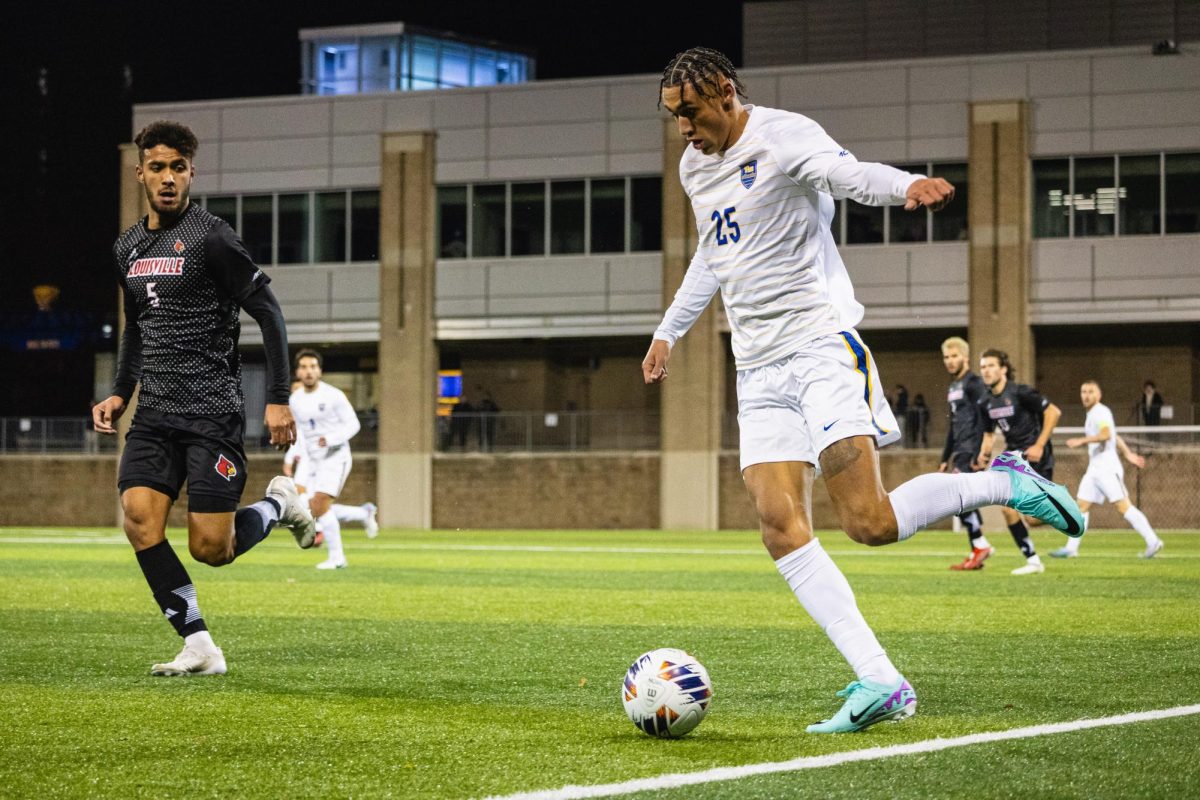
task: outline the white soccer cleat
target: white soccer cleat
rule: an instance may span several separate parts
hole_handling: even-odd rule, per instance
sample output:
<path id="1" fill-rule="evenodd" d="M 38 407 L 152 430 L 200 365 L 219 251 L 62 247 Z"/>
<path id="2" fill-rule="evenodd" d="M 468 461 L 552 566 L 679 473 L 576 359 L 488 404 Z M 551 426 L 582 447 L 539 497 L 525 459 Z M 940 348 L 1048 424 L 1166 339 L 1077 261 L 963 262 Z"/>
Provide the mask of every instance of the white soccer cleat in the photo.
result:
<path id="1" fill-rule="evenodd" d="M 348 562 L 344 559 L 334 560 L 336 559 L 327 559 L 327 560 L 319 563 L 315 566 L 319 570 L 330 570 L 343 569 L 348 567 Z"/>
<path id="2" fill-rule="evenodd" d="M 219 648 L 205 649 L 186 645 L 173 661 L 152 665 L 151 675 L 172 677 L 198 675 L 216 675 L 225 674 L 227 670 L 223 653 Z"/>
<path id="3" fill-rule="evenodd" d="M 293 479 L 283 476 L 275 476 L 267 487 L 266 496 L 278 502 L 281 510 L 279 524 L 290 529 L 300 548 L 305 549 L 313 547 L 317 533 L 314 520 L 303 497 L 298 494 Z"/>
<path id="4" fill-rule="evenodd" d="M 1153 559 L 1158 553 L 1162 551 L 1164 544 L 1163 540 L 1159 539 L 1153 544 L 1148 546 L 1140 556 L 1140 558 L 1147 559 Z"/>
<path id="5" fill-rule="evenodd" d="M 1044 565 L 1040 563 L 1027 563 L 1026 565 L 1012 570 L 1011 575 L 1027 575 L 1043 573 L 1045 569 Z"/>
<path id="6" fill-rule="evenodd" d="M 377 519 L 377 506 L 373 503 L 367 502 L 363 506 L 367 513 L 367 516 L 364 525 L 367 537 L 372 539 L 377 537 L 379 533 L 379 527 Z"/>

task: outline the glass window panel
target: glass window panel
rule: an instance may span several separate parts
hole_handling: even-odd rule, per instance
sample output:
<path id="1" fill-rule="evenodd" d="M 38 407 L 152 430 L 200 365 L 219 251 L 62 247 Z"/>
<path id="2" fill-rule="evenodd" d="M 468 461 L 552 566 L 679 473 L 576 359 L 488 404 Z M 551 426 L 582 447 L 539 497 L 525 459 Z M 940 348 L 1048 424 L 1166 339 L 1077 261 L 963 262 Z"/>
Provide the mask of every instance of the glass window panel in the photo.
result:
<path id="1" fill-rule="evenodd" d="M 379 205 L 379 191 L 352 191 L 351 196 L 351 261 L 378 261 L 380 216 Z"/>
<path id="2" fill-rule="evenodd" d="M 551 183 L 551 254 L 584 253 L 585 206 L 584 181 L 556 181 Z"/>
<path id="3" fill-rule="evenodd" d="M 433 40 L 422 37 L 414 37 L 412 43 L 412 64 L 411 87 L 414 90 L 432 89 L 437 87 L 438 66 L 437 61 L 437 43 Z"/>
<path id="4" fill-rule="evenodd" d="M 933 164 L 932 175 L 943 178 L 954 186 L 955 194 L 951 203 L 939 211 L 932 213 L 933 241 L 966 241 L 969 235 L 969 199 L 968 168 L 965 163 L 955 164 Z"/>
<path id="5" fill-rule="evenodd" d="M 846 204 L 847 222 L 847 244 L 859 244 L 882 243 L 884 239 L 883 232 L 883 208 L 867 206 L 848 200 Z"/>
<path id="6" fill-rule="evenodd" d="M 1067 158 L 1037 160 L 1033 162 L 1034 219 L 1033 230 L 1034 237 L 1042 238 L 1065 237 L 1069 235 L 1069 216 L 1070 211 L 1069 184 L 1069 162 Z"/>
<path id="7" fill-rule="evenodd" d="M 258 196 L 243 196 L 242 201 L 242 228 L 239 233 L 253 261 L 261 265 L 268 265 L 274 263 L 272 251 L 272 204 L 273 199 L 271 195 L 260 195 Z"/>
<path id="8" fill-rule="evenodd" d="M 1120 218 L 1119 234 L 1123 235 L 1156 234 L 1160 233 L 1160 158 L 1157 154 L 1146 156 L 1120 156 L 1119 163 L 1118 205 Z"/>
<path id="9" fill-rule="evenodd" d="M 396 77 L 398 70 L 398 39 L 394 37 L 371 37 L 362 39 L 362 75 L 361 92 L 375 92 L 392 91 L 397 88 Z"/>
<path id="10" fill-rule="evenodd" d="M 438 186 L 437 191 L 439 243 L 439 257 L 444 258 L 465 258 L 467 254 L 466 240 L 467 218 L 467 186 Z"/>
<path id="11" fill-rule="evenodd" d="M 443 43 L 441 47 L 440 62 L 440 85 L 444 87 L 464 87 L 470 85 L 470 48 L 464 45 L 449 43 Z"/>
<path id="12" fill-rule="evenodd" d="M 1200 233 L 1200 154 L 1196 153 L 1166 155 L 1166 233 Z"/>
<path id="13" fill-rule="evenodd" d="M 213 196 L 206 199 L 205 207 L 208 212 L 222 219 L 236 230 L 238 228 L 237 215 L 237 198 L 234 196 Z"/>
<path id="14" fill-rule="evenodd" d="M 315 246 L 317 262 L 344 262 L 346 258 L 346 192 L 322 192 L 315 196 Z"/>
<path id="15" fill-rule="evenodd" d="M 631 218 L 630 245 L 632 251 L 661 251 L 662 217 L 662 193 L 661 178 L 656 177 L 631 178 Z"/>
<path id="16" fill-rule="evenodd" d="M 473 188 L 472 213 L 472 257 L 492 257 L 505 255 L 505 212 L 506 194 L 504 184 L 497 185 L 478 185 Z"/>
<path id="17" fill-rule="evenodd" d="M 928 241 L 929 211 L 923 208 L 912 211 L 905 211 L 902 206 L 895 206 L 890 209 L 889 218 L 889 241 L 903 243 L 924 242 Z M 917 164 L 901 164 L 895 165 L 897 169 L 916 174 L 925 174 L 928 168 L 926 163 Z"/>
<path id="18" fill-rule="evenodd" d="M 351 42 L 321 42 L 316 48 L 316 75 L 318 94 L 349 94 L 358 92 L 358 43 Z"/>
<path id="19" fill-rule="evenodd" d="M 1074 232 L 1075 237 L 1112 235 L 1114 231 L 1117 197 L 1115 178 L 1114 160 L 1111 156 L 1101 157 L 1076 158 L 1074 164 L 1074 193 L 1072 199 L 1075 217 Z"/>
<path id="20" fill-rule="evenodd" d="M 535 183 L 513 183 L 512 190 L 511 252 L 514 256 L 537 255 L 545 255 L 545 185 L 541 182 Z"/>
<path id="21" fill-rule="evenodd" d="M 511 54 L 503 53 L 499 53 L 496 65 L 496 83 L 511 83 L 520 82 L 513 75 L 513 63 L 514 59 Z"/>
<path id="22" fill-rule="evenodd" d="M 281 194 L 278 198 L 277 264 L 309 262 L 309 194 Z"/>
<path id="23" fill-rule="evenodd" d="M 497 55 L 494 51 L 483 48 L 475 48 L 472 68 L 472 86 L 485 86 L 497 83 L 496 60 Z"/>
<path id="24" fill-rule="evenodd" d="M 616 179 L 591 180 L 591 252 L 597 253 L 625 252 L 624 238 L 625 224 L 624 179 Z"/>

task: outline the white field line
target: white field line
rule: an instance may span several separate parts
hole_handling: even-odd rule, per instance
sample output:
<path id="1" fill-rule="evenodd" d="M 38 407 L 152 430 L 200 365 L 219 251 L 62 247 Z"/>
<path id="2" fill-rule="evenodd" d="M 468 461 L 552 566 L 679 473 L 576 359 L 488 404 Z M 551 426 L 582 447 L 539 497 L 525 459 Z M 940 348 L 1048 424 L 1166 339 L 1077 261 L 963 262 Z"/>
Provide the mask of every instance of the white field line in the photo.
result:
<path id="1" fill-rule="evenodd" d="M 1199 704 L 1092 719 L 1084 719 L 991 732 L 979 733 L 946 739 L 942 738 L 799 758 L 781 762 L 768 762 L 731 767 L 723 767 L 688 773 L 678 773 L 614 783 L 587 786 L 570 785 L 555 789 L 491 796 L 486 800 L 575 800 L 583 798 L 608 797 L 709 783 L 735 780 L 752 776 L 797 771 L 939 751 L 971 745 L 1030 738 L 1102 727 L 1123 725 L 1200 714 Z"/>
<path id="2" fill-rule="evenodd" d="M 393 542 L 373 542 L 368 545 L 369 549 L 434 552 L 512 552 L 582 554 L 620 554 L 738 556 L 760 557 L 764 555 L 762 548 L 742 549 L 714 549 L 692 548 L 527 545 L 439 544 Z M 124 535 L 70 530 L 38 529 L 38 535 L 9 535 L 0 529 L 0 544 L 128 544 Z M 851 557 L 925 557 L 952 558 L 962 555 L 960 550 L 919 550 L 892 548 L 867 548 L 839 549 L 835 547 L 827 549 L 829 553 L 840 558 Z M 1127 560 L 1133 556 L 1123 553 L 1088 553 L 1087 558 Z M 1179 554 L 1165 553 L 1155 558 L 1184 559 L 1200 558 L 1200 554 Z"/>

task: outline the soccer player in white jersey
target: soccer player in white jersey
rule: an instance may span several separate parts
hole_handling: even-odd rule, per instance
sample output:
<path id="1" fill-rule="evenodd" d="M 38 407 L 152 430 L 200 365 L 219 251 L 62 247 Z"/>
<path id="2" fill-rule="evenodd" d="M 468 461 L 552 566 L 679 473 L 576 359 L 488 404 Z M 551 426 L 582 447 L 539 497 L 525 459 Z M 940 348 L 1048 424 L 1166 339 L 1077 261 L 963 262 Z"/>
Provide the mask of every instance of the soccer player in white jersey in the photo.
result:
<path id="1" fill-rule="evenodd" d="M 330 509 L 340 523 L 353 522 L 362 523 L 368 538 L 377 538 L 379 531 L 377 516 L 378 508 L 372 501 L 357 505 L 350 505 L 332 502 Z M 303 482 L 306 476 L 304 466 L 311 462 L 303 457 L 306 447 L 303 436 L 298 434 L 296 440 L 285 453 L 282 474 L 286 476 L 295 478 L 297 490 L 305 503 L 309 502 L 310 497 Z M 318 524 L 318 532 L 314 547 L 324 545 L 324 536 Z M 303 384 L 296 380 L 293 391 Z"/>
<path id="2" fill-rule="evenodd" d="M 715 51 L 696 47 L 672 58 L 660 82 L 660 103 L 674 117 L 687 146 L 680 163 L 680 179 L 695 213 L 700 242 L 681 286 L 655 334 L 642 367 L 646 383 L 664 382 L 672 348 L 720 291 L 731 329 L 736 362 L 742 475 L 757 509 L 764 545 L 796 596 L 853 668 L 857 679 L 838 694 L 847 700 L 832 718 L 808 727 L 813 733 L 853 732 L 885 719 L 904 719 L 916 710 L 916 693 L 892 663 L 860 612 L 848 582 L 812 534 L 811 486 L 818 464 L 843 528 L 858 543 L 880 545 L 903 540 L 934 521 L 986 505 L 1009 505 L 1040 517 L 1074 536 L 1082 535 L 1084 521 L 1068 491 L 1036 475 L 1018 454 L 1004 453 L 986 472 L 922 475 L 886 494 L 879 473 L 877 446 L 897 440 L 897 426 L 885 400 L 874 360 L 854 328 L 863 315 L 830 230 L 835 198 L 849 197 L 866 204 L 938 209 L 953 197 L 953 187 L 943 179 L 912 175 L 884 165 L 861 162 L 831 139 L 816 122 L 799 114 L 741 103 L 744 90 L 729 59 Z"/>
<path id="3" fill-rule="evenodd" d="M 1130 502 L 1124 482 L 1124 469 L 1117 452 L 1122 451 L 1130 462 L 1139 467 L 1144 466 L 1144 459 L 1130 451 L 1118 434 L 1111 410 L 1101 402 L 1102 392 L 1097 380 L 1087 380 L 1081 386 L 1081 401 L 1087 412 L 1085 424 L 1085 436 L 1072 438 L 1066 442 L 1073 449 L 1087 444 L 1089 453 L 1089 465 L 1081 481 L 1077 494 L 1079 507 L 1086 518 L 1092 505 L 1100 505 L 1109 502 L 1113 503 L 1129 524 L 1144 539 L 1145 549 L 1141 557 L 1151 559 L 1162 550 L 1164 545 L 1151 526 L 1144 513 Z M 1052 556 L 1060 558 L 1077 557 L 1079 549 L 1079 540 L 1069 539 L 1066 546 L 1052 552 Z"/>
<path id="4" fill-rule="evenodd" d="M 330 507 L 341 492 L 352 466 L 349 440 L 360 431 L 360 423 L 354 410 L 343 392 L 321 380 L 323 359 L 317 351 L 305 349 L 296 355 L 296 375 L 303 387 L 291 394 L 289 404 L 299 430 L 303 431 L 305 449 L 301 466 L 303 474 L 297 482 L 303 484 L 309 495 L 309 506 L 323 533 L 329 557 L 317 565 L 317 569 L 338 569 L 347 567 L 340 532 L 340 522 Z"/>

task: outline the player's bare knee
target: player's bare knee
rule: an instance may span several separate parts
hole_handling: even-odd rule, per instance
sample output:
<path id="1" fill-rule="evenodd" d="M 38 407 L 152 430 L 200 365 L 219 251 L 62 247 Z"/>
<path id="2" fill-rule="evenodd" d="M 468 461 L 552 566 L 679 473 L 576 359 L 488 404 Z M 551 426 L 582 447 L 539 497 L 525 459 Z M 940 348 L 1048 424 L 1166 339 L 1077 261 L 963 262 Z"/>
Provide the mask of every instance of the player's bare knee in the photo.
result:
<path id="1" fill-rule="evenodd" d="M 234 561 L 234 553 L 232 542 L 207 539 L 189 540 L 189 551 L 193 559 L 201 563 L 216 567 L 225 565 Z"/>
<path id="2" fill-rule="evenodd" d="M 886 509 L 876 504 L 871 506 L 858 508 L 841 514 L 843 527 L 848 536 L 855 542 L 869 546 L 880 546 L 897 541 L 897 531 L 895 519 L 889 505 Z"/>

